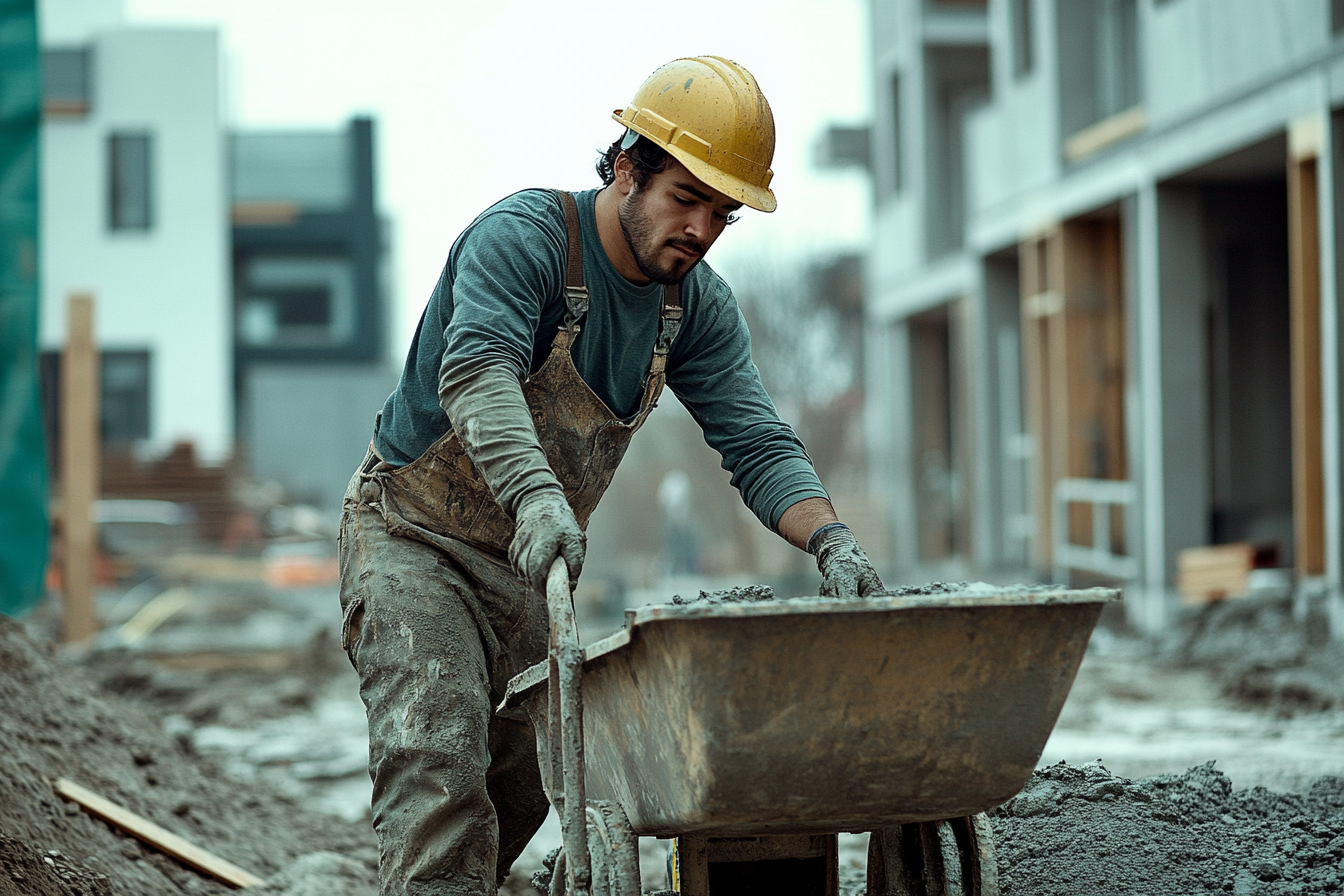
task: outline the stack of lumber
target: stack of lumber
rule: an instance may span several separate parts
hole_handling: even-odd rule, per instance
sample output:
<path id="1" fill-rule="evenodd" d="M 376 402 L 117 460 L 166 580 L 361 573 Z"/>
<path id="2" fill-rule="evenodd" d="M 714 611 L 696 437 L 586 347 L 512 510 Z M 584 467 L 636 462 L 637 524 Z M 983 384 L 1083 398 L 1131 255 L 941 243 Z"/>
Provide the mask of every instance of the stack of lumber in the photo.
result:
<path id="1" fill-rule="evenodd" d="M 1277 566 L 1278 552 L 1275 546 L 1242 542 L 1188 549 L 1178 552 L 1177 586 L 1184 603 L 1197 604 L 1246 595 L 1250 590 L 1251 571 L 1255 569 Z"/>

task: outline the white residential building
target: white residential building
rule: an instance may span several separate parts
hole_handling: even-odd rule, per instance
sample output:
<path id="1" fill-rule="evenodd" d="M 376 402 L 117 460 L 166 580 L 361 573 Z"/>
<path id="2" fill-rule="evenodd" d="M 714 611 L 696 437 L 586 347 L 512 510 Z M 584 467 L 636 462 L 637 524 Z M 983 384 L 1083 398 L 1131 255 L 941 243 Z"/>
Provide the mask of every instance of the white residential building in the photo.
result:
<path id="1" fill-rule="evenodd" d="M 64 341 L 66 300 L 73 293 L 92 293 L 96 299 L 96 335 L 103 353 L 103 397 L 114 413 L 104 413 L 104 439 L 159 453 L 179 441 L 191 441 L 204 462 L 222 461 L 233 450 L 233 414 L 230 237 L 225 128 L 222 120 L 219 37 L 213 30 L 133 27 L 120 23 L 117 3 L 64 0 L 41 5 L 45 79 L 41 169 L 41 348 L 55 351 Z"/>

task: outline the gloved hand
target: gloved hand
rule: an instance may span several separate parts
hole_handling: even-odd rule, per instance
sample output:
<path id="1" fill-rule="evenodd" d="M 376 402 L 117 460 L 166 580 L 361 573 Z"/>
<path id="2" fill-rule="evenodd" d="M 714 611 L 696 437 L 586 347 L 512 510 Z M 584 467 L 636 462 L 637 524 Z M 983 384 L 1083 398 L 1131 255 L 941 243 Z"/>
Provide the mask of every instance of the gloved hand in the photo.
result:
<path id="1" fill-rule="evenodd" d="M 561 490 L 548 488 L 530 493 L 520 501 L 515 520 L 515 533 L 509 549 L 509 557 L 516 573 L 534 590 L 545 590 L 548 571 L 558 555 L 568 563 L 571 590 L 576 583 L 584 562 L 586 538 Z"/>
<path id="2" fill-rule="evenodd" d="M 885 587 L 849 528 L 841 523 L 832 523 L 818 529 L 808 541 L 807 550 L 816 557 L 818 568 L 822 575 L 821 596 L 839 598 L 878 596 L 885 593 Z"/>

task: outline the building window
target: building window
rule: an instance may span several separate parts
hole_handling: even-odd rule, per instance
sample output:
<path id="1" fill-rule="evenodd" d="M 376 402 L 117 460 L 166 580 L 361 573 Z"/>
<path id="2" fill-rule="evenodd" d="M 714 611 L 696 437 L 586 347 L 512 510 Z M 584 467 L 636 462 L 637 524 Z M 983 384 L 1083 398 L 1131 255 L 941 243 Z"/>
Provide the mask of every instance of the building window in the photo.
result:
<path id="1" fill-rule="evenodd" d="M 113 133 L 108 139 L 109 167 L 109 227 L 113 230 L 148 230 L 152 225 L 152 137 L 146 133 Z"/>
<path id="2" fill-rule="evenodd" d="M 890 80 L 892 127 L 892 193 L 899 193 L 903 188 L 902 114 L 901 107 L 901 79 L 899 74 L 894 74 Z"/>
<path id="3" fill-rule="evenodd" d="M 91 52 L 89 48 L 60 48 L 44 50 L 42 56 L 42 92 L 44 113 L 58 115 L 86 115 L 91 107 Z"/>
<path id="4" fill-rule="evenodd" d="M 1139 102 L 1137 31 L 1137 0 L 1099 0 L 1095 25 L 1097 119 L 1103 119 L 1127 110 Z"/>
<path id="5" fill-rule="evenodd" d="M 309 257 L 260 257 L 247 260 L 240 268 L 237 331 L 241 344 L 250 347 L 283 348 L 323 347 L 346 345 L 353 338 L 355 327 L 355 293 L 354 272 L 349 260 L 342 258 L 313 256 Z"/>
<path id="6" fill-rule="evenodd" d="M 129 450 L 136 441 L 148 439 L 150 434 L 151 354 L 148 350 L 106 350 L 99 353 L 99 411 L 102 446 L 105 452 L 120 452 Z M 60 422 L 60 351 L 45 351 L 40 354 L 39 378 L 44 427 L 50 460 L 54 463 L 59 456 Z"/>
<path id="7" fill-rule="evenodd" d="M 1032 0 L 1011 0 L 1013 67 L 1014 75 L 1020 77 L 1028 75 L 1034 68 Z"/>
<path id="8" fill-rule="evenodd" d="M 1137 0 L 1091 0 L 1087 3 L 1056 3 L 1061 127 L 1064 134 L 1075 134 L 1099 122 L 1136 108 L 1142 103 L 1141 65 Z"/>

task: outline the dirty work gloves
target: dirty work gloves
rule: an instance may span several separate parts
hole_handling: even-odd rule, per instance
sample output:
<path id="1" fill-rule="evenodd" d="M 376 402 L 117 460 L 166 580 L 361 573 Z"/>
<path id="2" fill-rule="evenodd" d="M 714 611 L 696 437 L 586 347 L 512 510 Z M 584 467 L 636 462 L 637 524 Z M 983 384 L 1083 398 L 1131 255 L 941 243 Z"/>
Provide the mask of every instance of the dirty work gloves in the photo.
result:
<path id="1" fill-rule="evenodd" d="M 570 567 L 571 581 L 576 580 L 583 563 L 584 536 L 539 443 L 517 373 L 506 361 L 458 360 L 445 358 L 440 370 L 439 399 L 461 443 L 502 509 L 515 520 L 516 531 L 509 555 L 517 573 L 533 587 L 544 589 L 546 574 L 556 556 L 564 555 Z"/>
<path id="2" fill-rule="evenodd" d="M 571 589 L 576 583 L 584 561 L 586 539 L 562 491 L 547 489 L 529 494 L 520 504 L 516 518 L 516 531 L 509 550 L 510 560 L 516 572 L 535 590 L 544 591 L 549 570 L 556 557 L 562 556 L 568 565 Z"/>
<path id="3" fill-rule="evenodd" d="M 832 523 L 821 527 L 810 537 L 806 549 L 816 557 L 818 568 L 822 576 L 821 596 L 845 598 L 877 596 L 885 593 L 884 585 L 848 527 L 841 523 Z"/>

